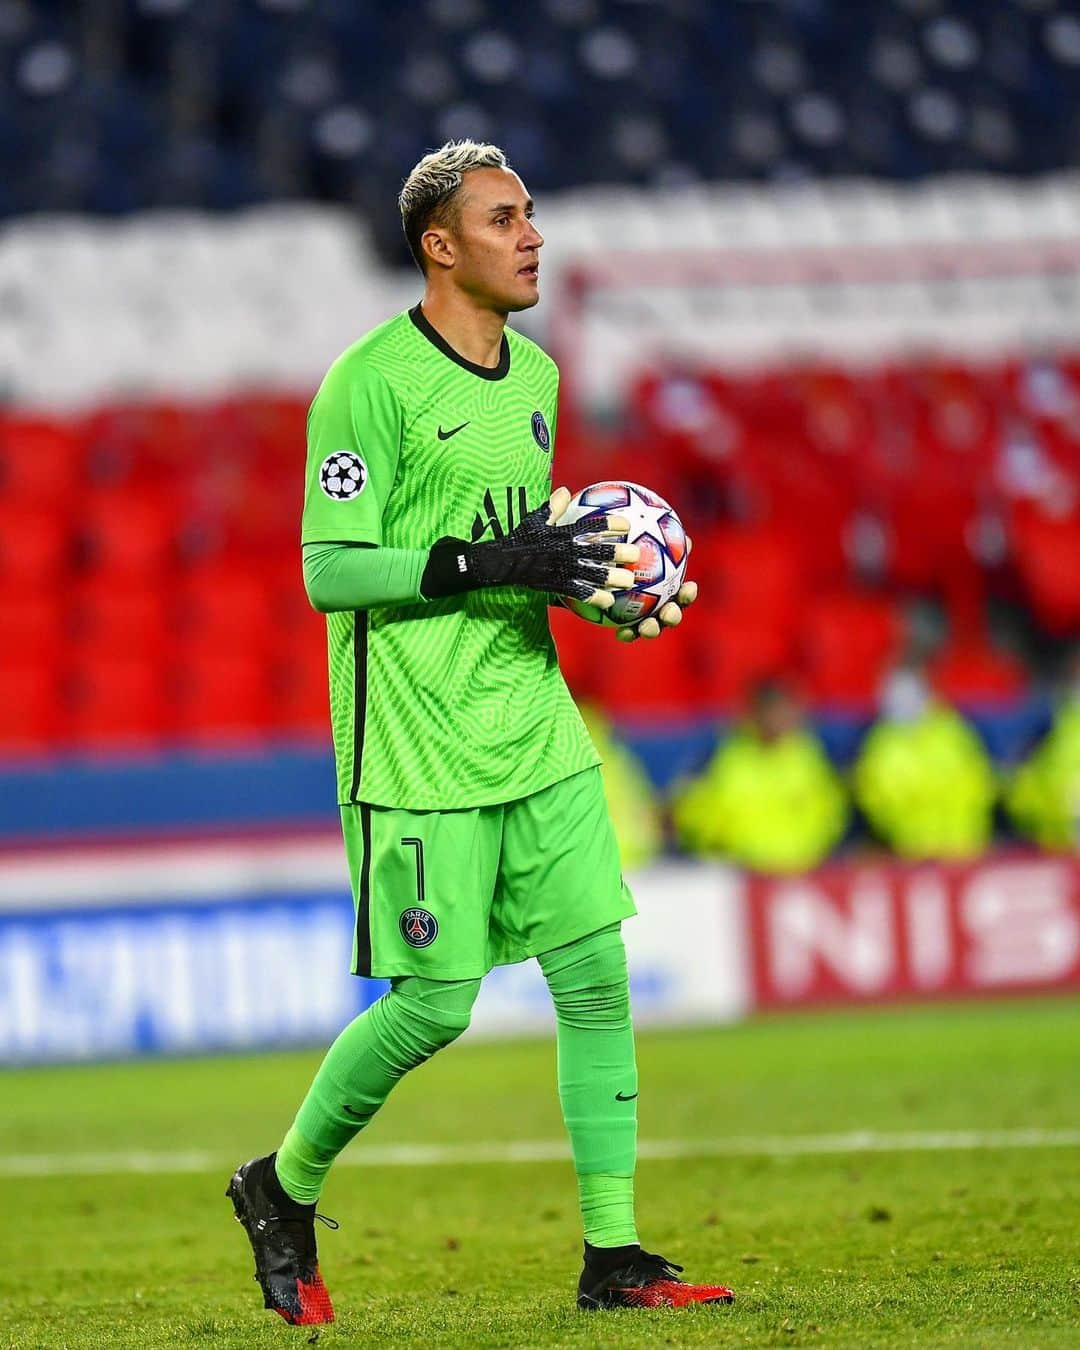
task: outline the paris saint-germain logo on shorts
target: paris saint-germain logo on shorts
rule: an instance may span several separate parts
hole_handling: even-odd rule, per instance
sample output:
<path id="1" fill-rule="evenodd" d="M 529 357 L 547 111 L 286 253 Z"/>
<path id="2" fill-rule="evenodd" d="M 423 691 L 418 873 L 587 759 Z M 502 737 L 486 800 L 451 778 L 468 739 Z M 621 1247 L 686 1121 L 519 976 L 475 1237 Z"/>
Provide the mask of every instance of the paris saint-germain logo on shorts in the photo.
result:
<path id="1" fill-rule="evenodd" d="M 399 929 L 405 942 L 415 948 L 424 948 L 430 946 L 438 935 L 438 923 L 434 915 L 425 909 L 413 907 L 403 911 L 399 919 Z"/>
<path id="2" fill-rule="evenodd" d="M 538 410 L 532 414 L 531 424 L 533 437 L 541 450 L 545 452 L 549 451 L 551 443 L 549 430 L 542 412 Z"/>

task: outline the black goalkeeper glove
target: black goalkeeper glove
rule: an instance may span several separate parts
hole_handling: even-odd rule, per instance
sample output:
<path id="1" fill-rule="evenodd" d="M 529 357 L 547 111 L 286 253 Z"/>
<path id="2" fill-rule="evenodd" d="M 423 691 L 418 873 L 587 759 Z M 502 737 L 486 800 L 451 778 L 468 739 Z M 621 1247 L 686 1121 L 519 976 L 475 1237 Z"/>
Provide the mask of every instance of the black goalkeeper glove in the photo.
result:
<path id="1" fill-rule="evenodd" d="M 566 487 L 554 491 L 548 504 L 529 513 L 514 530 L 499 540 L 476 544 L 453 538 L 442 538 L 432 546 L 420 585 L 421 594 L 429 600 L 489 587 L 516 586 L 569 596 L 606 610 L 614 601 L 613 591 L 634 585 L 634 573 L 615 564 L 636 562 L 640 551 L 632 544 L 611 542 L 629 531 L 629 521 L 619 516 L 592 517 L 562 526 L 554 524 L 564 513 L 571 499 Z"/>

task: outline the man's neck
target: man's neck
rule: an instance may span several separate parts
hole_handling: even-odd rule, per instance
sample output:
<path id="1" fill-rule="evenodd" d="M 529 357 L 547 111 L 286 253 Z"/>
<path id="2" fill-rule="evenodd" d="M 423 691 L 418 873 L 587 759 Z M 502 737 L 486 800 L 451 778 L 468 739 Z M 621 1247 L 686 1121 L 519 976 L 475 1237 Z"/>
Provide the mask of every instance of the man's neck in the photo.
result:
<path id="1" fill-rule="evenodd" d="M 429 286 L 422 300 L 422 311 L 426 319 L 460 356 L 473 364 L 493 369 L 498 367 L 507 314 L 479 308 L 458 292 L 433 292 Z"/>

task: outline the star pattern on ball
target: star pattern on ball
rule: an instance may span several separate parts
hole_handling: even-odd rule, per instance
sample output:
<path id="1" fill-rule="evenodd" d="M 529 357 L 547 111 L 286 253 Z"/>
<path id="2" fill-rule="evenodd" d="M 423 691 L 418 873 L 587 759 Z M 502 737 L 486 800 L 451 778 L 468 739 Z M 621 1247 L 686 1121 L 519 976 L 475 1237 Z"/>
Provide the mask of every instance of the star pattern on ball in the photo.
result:
<path id="1" fill-rule="evenodd" d="M 615 508 L 620 514 L 629 519 L 631 527 L 627 539 L 634 541 L 644 535 L 648 535 L 663 545 L 665 537 L 661 524 L 662 518 L 670 514 L 671 509 L 666 503 L 660 506 L 653 506 L 646 503 L 636 495 L 630 506 Z"/>
<path id="2" fill-rule="evenodd" d="M 329 454 L 320 465 L 319 478 L 321 489 L 327 496 L 336 501 L 346 501 L 355 498 L 365 487 L 368 475 L 365 463 L 359 455 L 352 451 L 342 450 Z"/>
<path id="3" fill-rule="evenodd" d="M 627 519 L 628 527 L 625 540 L 639 547 L 639 558 L 633 566 L 634 586 L 616 593 L 611 607 L 603 611 L 571 599 L 566 602 L 575 613 L 590 622 L 620 625 L 638 623 L 658 610 L 675 596 L 685 574 L 688 551 L 684 527 L 670 504 L 653 492 L 637 483 L 610 481 L 591 485 L 577 494 L 561 519 L 561 524 L 587 516 L 617 515 Z"/>

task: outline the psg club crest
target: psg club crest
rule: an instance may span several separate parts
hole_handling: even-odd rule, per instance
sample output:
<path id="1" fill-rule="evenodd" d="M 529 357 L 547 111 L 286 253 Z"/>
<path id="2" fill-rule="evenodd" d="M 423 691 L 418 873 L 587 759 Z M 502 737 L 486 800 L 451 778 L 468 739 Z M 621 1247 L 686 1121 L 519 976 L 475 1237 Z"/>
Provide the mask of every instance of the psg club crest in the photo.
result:
<path id="1" fill-rule="evenodd" d="M 402 937 L 407 944 L 415 948 L 425 948 L 431 945 L 438 935 L 438 923 L 434 915 L 425 909 L 415 907 L 404 910 L 399 919 L 399 929 Z"/>
<path id="2" fill-rule="evenodd" d="M 533 413 L 531 421 L 532 433 L 539 448 L 546 453 L 550 450 L 551 442 L 549 430 L 542 412 L 538 410 Z"/>
<path id="3" fill-rule="evenodd" d="M 320 465 L 319 478 L 321 489 L 330 498 L 337 501 L 348 501 L 359 495 L 366 485 L 368 475 L 365 462 L 358 454 L 347 450 L 341 450 L 328 455 Z"/>

